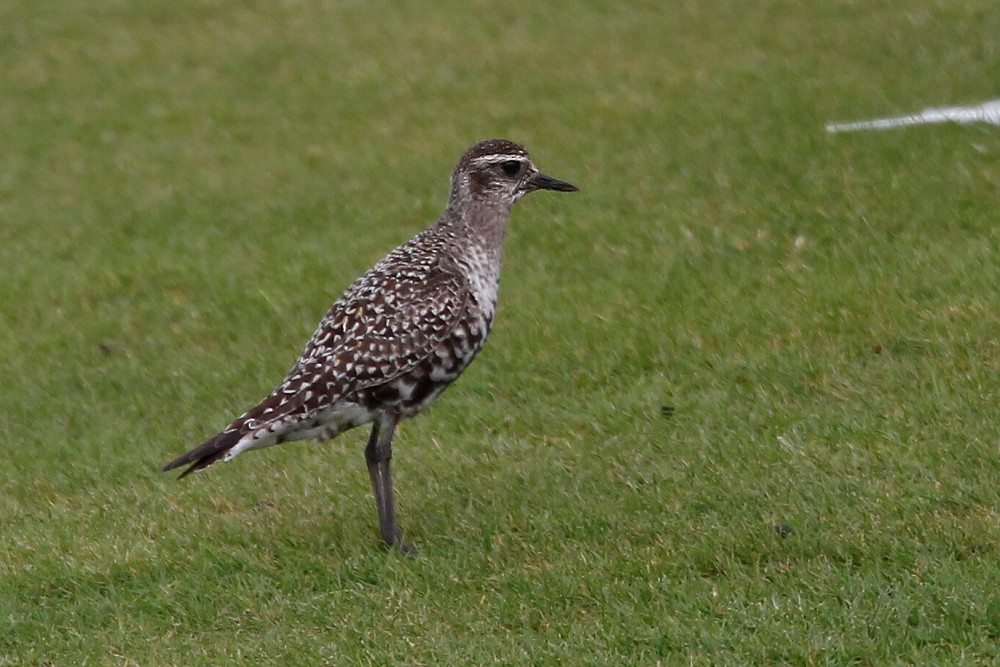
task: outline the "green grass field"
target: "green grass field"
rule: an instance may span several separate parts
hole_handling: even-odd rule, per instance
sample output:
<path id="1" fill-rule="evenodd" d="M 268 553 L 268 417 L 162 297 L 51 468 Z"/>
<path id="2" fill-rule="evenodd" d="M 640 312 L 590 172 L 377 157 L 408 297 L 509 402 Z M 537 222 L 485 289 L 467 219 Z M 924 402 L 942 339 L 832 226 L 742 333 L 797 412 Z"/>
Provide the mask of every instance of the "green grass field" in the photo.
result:
<path id="1" fill-rule="evenodd" d="M 0 528 L 0 665 L 987 665 L 1000 663 L 1000 226 L 1000 129 L 948 126 L 830 136 L 824 123 L 910 112 L 933 105 L 977 103 L 1000 94 L 1000 13 L 994 0 L 875 2 L 438 3 L 188 0 L 168 3 L 63 1 L 0 4 L 0 371 Z M 359 429 L 325 445 L 297 444 L 253 453 L 180 483 L 157 469 L 261 398 L 281 379 L 328 305 L 362 270 L 439 216 L 451 167 L 467 145 L 494 135 L 523 142 L 545 172 L 580 185 L 579 195 L 535 194 L 515 207 L 496 328 L 484 353 L 431 410 L 401 427 L 394 450 L 401 527 L 422 554 L 410 560 L 380 547 Z"/>

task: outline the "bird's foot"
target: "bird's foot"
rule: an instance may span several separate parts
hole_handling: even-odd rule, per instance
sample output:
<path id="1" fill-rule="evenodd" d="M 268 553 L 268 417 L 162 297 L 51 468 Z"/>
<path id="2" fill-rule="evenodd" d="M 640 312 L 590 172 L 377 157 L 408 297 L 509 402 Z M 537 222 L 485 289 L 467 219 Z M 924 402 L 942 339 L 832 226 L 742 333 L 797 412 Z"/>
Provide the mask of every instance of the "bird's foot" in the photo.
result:
<path id="1" fill-rule="evenodd" d="M 418 556 L 419 553 L 417 548 L 409 544 L 403 542 L 402 539 L 397 537 L 396 539 L 390 540 L 384 540 L 384 544 L 387 549 L 394 549 L 404 556 L 413 558 Z"/>

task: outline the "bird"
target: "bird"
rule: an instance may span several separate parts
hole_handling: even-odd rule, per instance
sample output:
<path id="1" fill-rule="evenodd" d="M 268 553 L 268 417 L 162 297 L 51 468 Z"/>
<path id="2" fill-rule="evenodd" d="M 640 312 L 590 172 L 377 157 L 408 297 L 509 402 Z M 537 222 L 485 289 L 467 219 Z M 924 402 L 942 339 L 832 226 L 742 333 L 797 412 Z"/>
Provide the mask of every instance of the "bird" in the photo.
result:
<path id="1" fill-rule="evenodd" d="M 179 479 L 247 451 L 299 440 L 327 441 L 352 428 L 372 424 L 364 453 L 374 496 L 381 540 L 387 546 L 412 556 L 416 549 L 403 541 L 396 514 L 391 470 L 392 440 L 399 422 L 420 412 L 458 377 L 483 347 L 494 322 L 505 232 L 513 205 L 525 195 L 540 190 L 575 192 L 578 187 L 540 172 L 523 146 L 504 138 L 477 142 L 463 154 L 451 174 L 450 193 L 444 212 L 436 222 L 396 248 L 350 285 L 324 316 L 293 367 L 269 395 L 203 443 L 164 465 L 164 472 L 187 466 Z"/>

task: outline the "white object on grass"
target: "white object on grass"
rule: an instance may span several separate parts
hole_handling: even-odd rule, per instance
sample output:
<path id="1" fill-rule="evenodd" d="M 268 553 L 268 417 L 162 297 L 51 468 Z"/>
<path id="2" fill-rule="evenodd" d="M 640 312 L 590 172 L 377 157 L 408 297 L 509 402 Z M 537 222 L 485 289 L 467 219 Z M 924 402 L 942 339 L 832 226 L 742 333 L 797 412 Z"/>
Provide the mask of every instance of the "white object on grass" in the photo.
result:
<path id="1" fill-rule="evenodd" d="M 827 132 L 832 133 L 874 129 L 878 130 L 906 126 L 950 122 L 962 124 L 983 123 L 1000 126 L 1000 99 L 988 101 L 976 106 L 958 107 L 929 108 L 915 114 L 896 117 L 837 124 L 828 124 L 826 128 Z"/>

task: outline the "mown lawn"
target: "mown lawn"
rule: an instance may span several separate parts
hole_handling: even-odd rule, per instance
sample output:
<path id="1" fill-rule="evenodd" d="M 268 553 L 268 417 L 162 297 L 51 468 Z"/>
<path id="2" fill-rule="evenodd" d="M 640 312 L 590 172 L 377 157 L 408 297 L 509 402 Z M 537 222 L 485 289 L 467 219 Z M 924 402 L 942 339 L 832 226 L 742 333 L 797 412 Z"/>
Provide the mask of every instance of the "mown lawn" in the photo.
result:
<path id="1" fill-rule="evenodd" d="M 186 0 L 167 3 L 62 1 L 0 4 L 0 429 L 0 665 L 631 665 L 975 665 L 1000 663 L 1000 226 L 1000 130 L 942 125 L 881 133 L 827 135 L 824 124 L 990 99 L 1000 94 L 1000 12 L 992 0 L 877 2 L 436 3 Z M 380 548 L 359 430 L 323 446 L 299 444 L 258 452 L 179 483 L 157 469 L 263 396 L 284 374 L 329 303 L 366 267 L 440 214 L 452 164 L 469 144 L 495 135 L 524 142 L 544 171 L 581 186 L 577 195 L 536 194 L 517 205 L 510 230 L 498 322 L 485 353 L 430 412 L 402 425 L 395 446 L 396 483 L 403 531 L 422 551 L 411 560 Z"/>

